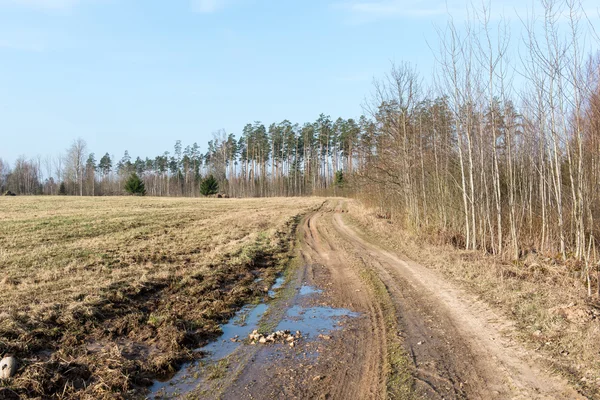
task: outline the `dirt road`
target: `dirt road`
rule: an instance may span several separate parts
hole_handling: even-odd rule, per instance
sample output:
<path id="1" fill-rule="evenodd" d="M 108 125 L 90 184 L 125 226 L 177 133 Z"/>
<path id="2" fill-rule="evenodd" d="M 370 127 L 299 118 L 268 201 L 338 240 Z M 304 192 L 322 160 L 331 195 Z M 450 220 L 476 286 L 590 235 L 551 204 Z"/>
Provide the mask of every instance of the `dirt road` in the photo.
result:
<path id="1" fill-rule="evenodd" d="M 301 228 L 301 264 L 287 284 L 291 294 L 273 308 L 271 319 L 284 321 L 289 329 L 294 330 L 294 322 L 319 325 L 323 316 L 314 310 L 350 310 L 337 319 L 327 334 L 314 334 L 294 348 L 283 346 L 244 346 L 232 363 L 226 378 L 219 381 L 217 389 L 201 392 L 206 398 L 217 394 L 223 398 L 317 398 L 340 399 L 420 398 L 447 399 L 575 399 L 581 397 L 563 379 L 545 370 L 537 356 L 515 342 L 512 324 L 472 296 L 449 283 L 433 271 L 381 248 L 372 243 L 348 223 L 342 200 L 328 202 L 321 210 L 307 217 Z M 287 318 L 291 310 L 301 309 L 304 319 Z"/>

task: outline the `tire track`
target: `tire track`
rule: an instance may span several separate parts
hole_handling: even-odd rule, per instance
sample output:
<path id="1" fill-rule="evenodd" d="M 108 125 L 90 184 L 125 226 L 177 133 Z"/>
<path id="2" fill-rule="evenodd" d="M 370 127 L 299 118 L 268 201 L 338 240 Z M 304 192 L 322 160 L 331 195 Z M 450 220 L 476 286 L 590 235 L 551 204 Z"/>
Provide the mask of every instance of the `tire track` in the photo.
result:
<path id="1" fill-rule="evenodd" d="M 442 279 L 437 274 L 418 264 L 406 261 L 365 241 L 345 224 L 339 213 L 333 217 L 335 227 L 340 236 L 354 245 L 357 253 L 362 254 L 385 284 L 395 303 L 399 322 L 403 330 L 407 347 L 413 358 L 420 393 L 428 398 L 535 399 L 574 399 L 583 398 L 563 379 L 545 371 L 534 355 L 512 340 L 508 332 L 514 329 L 510 323 L 481 302 Z"/>
<path id="2" fill-rule="evenodd" d="M 290 286 L 297 289 L 303 284 L 314 286 L 324 291 L 313 299 L 319 305 L 347 308 L 361 315 L 346 322 L 343 329 L 334 331 L 332 340 L 318 340 L 315 344 L 319 350 L 317 359 L 307 363 L 300 357 L 304 351 L 301 347 L 274 355 L 268 348 L 255 349 L 239 376 L 223 390 L 222 399 L 258 398 L 263 399 L 382 399 L 386 398 L 386 322 L 381 306 L 371 293 L 368 285 L 360 276 L 359 271 L 341 243 L 336 243 L 333 236 L 334 232 L 330 200 L 324 207 L 308 216 L 301 225 L 303 242 L 299 253 L 304 264 L 298 268 Z M 296 295 L 283 306 L 288 309 L 306 301 Z"/>

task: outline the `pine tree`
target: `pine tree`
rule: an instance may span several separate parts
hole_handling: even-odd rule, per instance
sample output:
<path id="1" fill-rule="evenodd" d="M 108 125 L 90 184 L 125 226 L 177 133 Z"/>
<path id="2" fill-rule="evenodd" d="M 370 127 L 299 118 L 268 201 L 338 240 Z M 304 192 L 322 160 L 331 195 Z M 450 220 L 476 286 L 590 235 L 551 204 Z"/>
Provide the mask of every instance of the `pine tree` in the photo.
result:
<path id="1" fill-rule="evenodd" d="M 129 193 L 133 195 L 144 196 L 146 192 L 144 183 L 136 173 L 132 173 L 130 177 L 127 181 L 125 185 L 125 190 Z"/>
<path id="2" fill-rule="evenodd" d="M 343 187 L 345 182 L 343 170 L 339 170 L 337 171 L 336 171 L 334 180 L 335 186 L 341 188 Z"/>
<path id="3" fill-rule="evenodd" d="M 100 160 L 98 165 L 98 169 L 102 174 L 106 178 L 111 171 L 112 167 L 112 161 L 110 156 L 107 152 Z"/>
<path id="4" fill-rule="evenodd" d="M 219 186 L 217 181 L 211 173 L 205 180 L 203 180 L 200 186 L 200 193 L 205 196 L 207 196 L 217 194 Z"/>

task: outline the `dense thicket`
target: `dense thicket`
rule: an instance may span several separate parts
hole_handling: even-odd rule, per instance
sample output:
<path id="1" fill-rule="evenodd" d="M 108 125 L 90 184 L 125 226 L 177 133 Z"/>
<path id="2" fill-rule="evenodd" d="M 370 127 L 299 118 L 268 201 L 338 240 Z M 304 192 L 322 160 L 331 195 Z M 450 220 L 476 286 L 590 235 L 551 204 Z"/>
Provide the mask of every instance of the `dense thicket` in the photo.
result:
<path id="1" fill-rule="evenodd" d="M 451 22 L 440 33 L 440 53 L 435 55 L 439 71 L 426 87 L 412 65 L 396 64 L 387 76 L 375 83 L 372 97 L 365 105 L 365 115 L 355 119 L 333 119 L 323 113 L 316 121 L 299 124 L 286 121 L 266 125 L 260 122 L 245 125 L 239 138 L 224 132 L 216 133 L 203 154 L 197 144 L 184 147 L 179 140 L 172 151 L 150 158 L 131 158 L 126 150 L 121 160 L 106 154 L 98 160 L 87 152 L 83 140 L 74 141 L 65 158 L 28 160 L 19 158 L 12 169 L 0 160 L 0 189 L 23 194 L 56 194 L 61 182 L 69 195 L 122 195 L 124 180 L 135 172 L 143 179 L 149 196 L 199 196 L 202 178 L 213 174 L 221 191 L 233 197 L 250 196 L 294 196 L 316 194 L 354 195 L 381 209 L 382 215 L 397 219 L 405 228 L 441 236 L 466 249 L 480 249 L 515 259 L 532 250 L 585 262 L 587 275 L 596 256 L 600 202 L 600 61 L 584 51 L 584 44 L 598 43 L 578 2 L 559 3 L 544 0 L 542 12 L 523 23 L 525 34 L 517 40 L 510 39 L 506 23 L 497 20 L 491 23 L 489 9 L 474 10 L 467 26 L 458 28 Z M 510 47 L 520 42 L 519 57 L 508 57 Z"/>
<path id="2" fill-rule="evenodd" d="M 600 154 L 599 95 L 600 59 L 583 52 L 583 44 L 598 38 L 585 32 L 590 22 L 577 2 L 571 1 L 561 4 L 545 1 L 542 15 L 524 24 L 524 42 L 518 60 L 510 60 L 508 53 L 511 43 L 505 23 L 495 24 L 492 32 L 489 10 L 475 10 L 476 21 L 459 30 L 451 22 L 441 36 L 440 54 L 436 55 L 440 72 L 435 85 L 424 89 L 414 68 L 405 64 L 394 66 L 388 76 L 376 83 L 369 110 L 376 129 L 373 145 L 360 148 L 366 163 L 359 170 L 361 196 L 402 222 L 407 229 L 444 236 L 465 249 L 479 249 L 516 259 L 528 252 L 537 252 L 580 261 L 589 284 L 591 268 L 598 259 L 596 254 L 600 205 L 600 175 L 598 160 Z"/>

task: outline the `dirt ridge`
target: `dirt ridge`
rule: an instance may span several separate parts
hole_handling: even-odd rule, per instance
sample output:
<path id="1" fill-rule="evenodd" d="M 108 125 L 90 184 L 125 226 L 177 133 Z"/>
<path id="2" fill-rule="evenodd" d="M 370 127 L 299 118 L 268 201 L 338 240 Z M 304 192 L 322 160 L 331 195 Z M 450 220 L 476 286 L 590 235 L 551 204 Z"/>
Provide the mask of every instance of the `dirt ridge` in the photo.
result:
<path id="1" fill-rule="evenodd" d="M 433 316 L 431 327 L 426 330 L 434 341 L 432 348 L 441 345 L 437 351 L 438 360 L 434 360 L 433 371 L 429 369 L 426 351 L 428 339 L 424 338 L 421 344 L 414 345 L 410 331 L 424 326 L 415 320 L 404 322 L 409 324 L 406 340 L 414 357 L 417 371 L 416 380 L 426 383 L 436 395 L 445 398 L 451 397 L 484 398 L 520 398 L 524 399 L 549 398 L 573 399 L 584 398 L 568 385 L 566 380 L 545 370 L 537 361 L 537 357 L 513 339 L 513 324 L 472 296 L 457 288 L 434 272 L 416 263 L 399 257 L 364 240 L 346 224 L 340 214 L 335 214 L 334 225 L 344 237 L 369 256 L 401 309 L 406 300 L 406 293 L 413 292 L 425 311 L 424 316 Z M 444 383 L 453 389 L 444 395 Z M 410 312 L 405 306 L 402 313 L 405 317 Z M 429 398 L 435 394 L 425 392 Z M 439 342 L 446 339 L 446 346 Z M 421 331 L 417 335 L 426 336 Z"/>
<path id="2" fill-rule="evenodd" d="M 435 272 L 371 243 L 345 221 L 345 200 L 334 199 L 306 217 L 300 226 L 301 244 L 299 256 L 300 264 L 291 285 L 307 283 L 324 291 L 314 300 L 320 304 L 346 308 L 360 313 L 360 317 L 346 323 L 342 330 L 334 334 L 335 340 L 317 343 L 318 357 L 308 363 L 302 356 L 309 347 L 283 352 L 259 349 L 233 384 L 224 391 L 223 398 L 281 398 L 300 399 L 317 398 L 340 399 L 426 398 L 431 399 L 572 399 L 583 398 L 564 379 L 545 369 L 536 355 L 526 349 L 514 339 L 512 324 L 473 296 L 459 289 Z M 293 299 L 283 307 L 292 307 L 297 301 Z M 399 373 L 405 379 L 395 379 Z"/>

